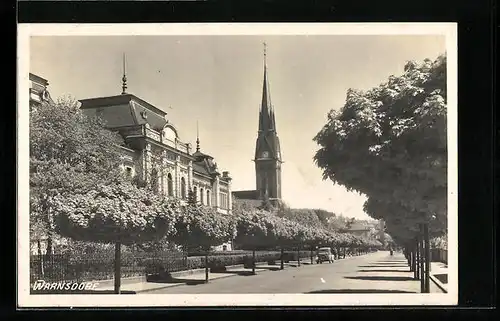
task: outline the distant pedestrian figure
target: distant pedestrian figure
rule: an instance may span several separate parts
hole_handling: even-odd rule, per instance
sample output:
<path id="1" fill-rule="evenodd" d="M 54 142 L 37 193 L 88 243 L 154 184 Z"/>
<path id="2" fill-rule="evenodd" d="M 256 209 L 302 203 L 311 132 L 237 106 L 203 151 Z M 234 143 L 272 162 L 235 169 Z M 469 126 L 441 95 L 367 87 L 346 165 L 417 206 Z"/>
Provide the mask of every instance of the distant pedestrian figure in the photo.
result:
<path id="1" fill-rule="evenodd" d="M 394 249 L 390 248 L 390 255 L 393 256 L 393 250 Z"/>

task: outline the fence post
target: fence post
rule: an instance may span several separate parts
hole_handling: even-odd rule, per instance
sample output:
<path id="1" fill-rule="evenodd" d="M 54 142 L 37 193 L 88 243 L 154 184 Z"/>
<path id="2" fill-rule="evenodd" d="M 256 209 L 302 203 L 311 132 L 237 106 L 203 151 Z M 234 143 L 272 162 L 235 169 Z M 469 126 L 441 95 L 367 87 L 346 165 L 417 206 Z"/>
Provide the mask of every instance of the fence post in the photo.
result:
<path id="1" fill-rule="evenodd" d="M 281 255 L 281 260 L 280 264 L 281 262 L 280 269 L 283 270 L 284 268 L 284 250 L 282 245 L 280 249 Z"/>
<path id="2" fill-rule="evenodd" d="M 416 269 L 415 271 L 416 279 L 421 279 L 420 277 L 421 273 L 420 264 L 422 258 L 420 254 L 421 245 L 420 242 L 420 238 L 421 237 L 417 236 L 417 240 L 416 255 Z"/>
<path id="3" fill-rule="evenodd" d="M 121 243 L 116 241 L 115 245 L 115 249 L 114 268 L 114 293 L 116 294 L 120 294 L 121 278 L 121 271 L 120 267 L 121 263 Z"/>
<path id="4" fill-rule="evenodd" d="M 425 281 L 425 293 L 430 293 L 430 248 L 429 231 L 429 227 L 428 223 L 424 223 L 424 248 L 425 273 L 424 277 Z"/>
<path id="5" fill-rule="evenodd" d="M 255 259 L 255 249 L 253 249 L 252 254 L 252 274 L 256 274 L 255 269 L 256 264 Z"/>
<path id="6" fill-rule="evenodd" d="M 208 261 L 208 250 L 206 250 L 205 255 L 205 283 L 208 283 L 209 282 L 209 278 Z"/>
<path id="7" fill-rule="evenodd" d="M 419 233 L 420 253 L 420 258 L 421 256 L 420 265 L 420 271 L 421 271 L 420 275 L 421 293 L 426 293 L 425 282 L 425 265 L 424 258 L 425 260 L 424 253 L 425 253 L 424 248 L 424 226 L 423 224 L 419 224 Z"/>

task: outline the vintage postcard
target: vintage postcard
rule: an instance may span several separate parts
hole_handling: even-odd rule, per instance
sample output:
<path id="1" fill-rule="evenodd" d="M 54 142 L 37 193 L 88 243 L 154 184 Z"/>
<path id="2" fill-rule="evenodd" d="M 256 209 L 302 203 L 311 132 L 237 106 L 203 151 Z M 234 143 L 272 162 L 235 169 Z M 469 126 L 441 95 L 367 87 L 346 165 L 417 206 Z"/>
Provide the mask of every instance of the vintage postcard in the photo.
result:
<path id="1" fill-rule="evenodd" d="M 458 300 L 457 219 L 457 42 L 456 23 L 351 23 L 233 24 L 18 24 L 18 307 L 314 306 L 360 306 L 456 305 Z"/>

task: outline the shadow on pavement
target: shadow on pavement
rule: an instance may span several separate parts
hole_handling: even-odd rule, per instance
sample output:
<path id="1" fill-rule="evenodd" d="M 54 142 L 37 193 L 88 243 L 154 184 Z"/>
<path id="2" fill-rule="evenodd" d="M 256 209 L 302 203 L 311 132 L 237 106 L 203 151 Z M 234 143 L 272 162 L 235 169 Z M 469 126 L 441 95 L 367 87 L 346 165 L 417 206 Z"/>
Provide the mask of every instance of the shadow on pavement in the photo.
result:
<path id="1" fill-rule="evenodd" d="M 255 268 L 260 269 L 266 269 L 272 271 L 276 271 L 281 270 L 280 267 L 281 266 L 258 266 Z"/>
<path id="2" fill-rule="evenodd" d="M 409 266 L 407 265 L 361 265 L 357 267 L 372 268 L 382 268 L 391 267 L 404 268 Z"/>
<path id="3" fill-rule="evenodd" d="M 403 260 L 396 260 L 392 261 L 377 261 L 373 263 L 391 264 L 393 263 L 400 264 L 407 264 L 407 261 Z"/>
<path id="4" fill-rule="evenodd" d="M 333 293 L 340 293 L 344 294 L 353 293 L 417 293 L 415 292 L 396 290 L 387 290 L 367 289 L 328 289 L 326 290 L 320 290 L 308 292 L 305 293 L 307 294 L 328 293 L 332 294 Z"/>
<path id="5" fill-rule="evenodd" d="M 78 295 L 83 294 L 115 294 L 113 290 L 88 290 L 76 291 L 54 290 L 31 290 L 30 294 L 37 295 L 58 294 L 62 294 L 66 295 L 70 294 L 74 294 Z M 136 294 L 136 292 L 134 291 L 120 291 L 120 294 Z"/>
<path id="6" fill-rule="evenodd" d="M 409 270 L 400 270 L 380 269 L 373 269 L 369 270 L 367 269 L 363 269 L 361 270 L 356 271 L 359 272 L 412 272 L 408 269 Z"/>
<path id="7" fill-rule="evenodd" d="M 249 276 L 256 275 L 257 273 L 257 271 L 255 275 L 251 270 L 239 271 L 232 271 L 228 270 L 230 271 L 226 271 L 210 272 L 213 274 L 235 274 L 241 276 Z"/>
<path id="8" fill-rule="evenodd" d="M 447 281 L 448 277 L 447 279 L 448 274 L 433 274 L 433 276 L 437 278 L 440 282 L 445 284 L 449 283 Z"/>
<path id="9" fill-rule="evenodd" d="M 359 276 L 351 277 L 347 276 L 343 278 L 349 279 L 360 280 L 364 280 L 383 281 L 407 281 L 414 280 L 414 278 L 410 277 L 387 276 Z"/>
<path id="10" fill-rule="evenodd" d="M 183 283 L 187 285 L 195 285 L 204 284 L 205 280 L 188 279 L 182 278 L 167 277 L 163 278 L 155 277 L 149 277 L 147 281 L 147 282 L 156 283 L 161 283 L 174 284 Z"/>

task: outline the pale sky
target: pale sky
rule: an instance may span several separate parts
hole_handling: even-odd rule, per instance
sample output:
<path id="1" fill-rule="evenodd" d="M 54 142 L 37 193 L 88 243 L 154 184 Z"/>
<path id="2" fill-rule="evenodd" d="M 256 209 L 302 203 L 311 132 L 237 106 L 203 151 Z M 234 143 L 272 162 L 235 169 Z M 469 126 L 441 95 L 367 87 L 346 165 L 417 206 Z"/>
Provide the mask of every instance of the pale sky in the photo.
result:
<path id="1" fill-rule="evenodd" d="M 412 60 L 434 59 L 446 49 L 444 36 L 350 36 L 146 36 L 126 37 L 70 36 L 31 37 L 30 71 L 48 80 L 52 98 L 68 94 L 77 99 L 116 95 L 121 93 L 122 54 L 126 52 L 127 64 L 128 92 L 133 94 L 167 112 L 169 120 L 179 129 L 180 140 L 195 145 L 197 120 L 199 124 L 201 150 L 213 156 L 221 170 L 229 170 L 233 179 L 233 190 L 255 189 L 254 153 L 262 91 L 263 71 L 263 42 L 267 42 L 267 61 L 272 103 L 275 107 L 277 128 L 284 162 L 282 169 L 282 197 L 292 207 L 322 208 L 350 217 L 365 219 L 369 217 L 361 210 L 366 197 L 348 192 L 345 188 L 323 180 L 321 170 L 314 165 L 313 157 L 318 147 L 312 140 L 326 122 L 328 111 L 342 108 L 348 88 L 368 89 L 386 81 L 389 76 L 402 74 L 405 61 Z"/>

